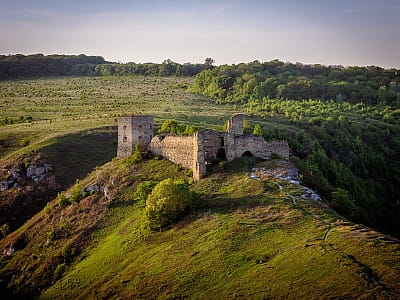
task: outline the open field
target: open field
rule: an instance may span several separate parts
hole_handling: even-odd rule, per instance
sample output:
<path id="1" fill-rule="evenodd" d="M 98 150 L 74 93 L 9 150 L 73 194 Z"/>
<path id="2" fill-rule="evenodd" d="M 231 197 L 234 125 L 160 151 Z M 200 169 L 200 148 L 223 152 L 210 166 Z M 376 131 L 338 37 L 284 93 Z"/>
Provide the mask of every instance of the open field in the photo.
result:
<path id="1" fill-rule="evenodd" d="M 19 148 L 23 145 L 32 144 L 57 136 L 82 130 L 117 124 L 117 116 L 127 114 L 153 114 L 157 123 L 169 118 L 201 126 L 206 124 L 209 126 L 222 125 L 231 113 L 229 107 L 215 105 L 206 98 L 188 92 L 187 87 L 193 83 L 193 78 L 155 77 L 136 77 L 95 77 L 61 78 L 4 81 L 0 82 L 0 120 L 13 119 L 17 124 L 9 124 L 0 127 L 0 154 L 4 156 Z M 17 123 L 19 119 L 27 120 L 28 116 L 33 117 L 31 122 Z"/>

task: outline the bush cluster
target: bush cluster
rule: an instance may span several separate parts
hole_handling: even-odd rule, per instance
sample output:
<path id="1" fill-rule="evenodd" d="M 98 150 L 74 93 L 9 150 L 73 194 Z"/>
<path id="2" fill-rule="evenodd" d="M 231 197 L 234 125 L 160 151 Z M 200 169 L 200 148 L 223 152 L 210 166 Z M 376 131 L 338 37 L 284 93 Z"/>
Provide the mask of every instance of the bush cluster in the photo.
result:
<path id="1" fill-rule="evenodd" d="M 145 211 L 149 222 L 150 228 L 160 230 L 173 223 L 181 217 L 190 209 L 195 196 L 195 194 L 189 190 L 188 184 L 183 179 L 173 179 L 169 178 L 164 180 L 157 184 L 147 198 Z"/>

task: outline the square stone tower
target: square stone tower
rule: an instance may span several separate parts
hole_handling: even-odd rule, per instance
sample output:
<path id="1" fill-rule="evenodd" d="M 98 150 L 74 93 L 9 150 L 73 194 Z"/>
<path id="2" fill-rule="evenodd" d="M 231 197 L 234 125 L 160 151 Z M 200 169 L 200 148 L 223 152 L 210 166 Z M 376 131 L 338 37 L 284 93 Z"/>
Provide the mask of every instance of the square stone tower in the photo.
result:
<path id="1" fill-rule="evenodd" d="M 148 149 L 150 143 L 153 136 L 153 116 L 123 116 L 118 119 L 118 139 L 117 158 L 124 158 L 130 156 L 133 152 L 135 146 L 138 142 L 144 149 Z"/>

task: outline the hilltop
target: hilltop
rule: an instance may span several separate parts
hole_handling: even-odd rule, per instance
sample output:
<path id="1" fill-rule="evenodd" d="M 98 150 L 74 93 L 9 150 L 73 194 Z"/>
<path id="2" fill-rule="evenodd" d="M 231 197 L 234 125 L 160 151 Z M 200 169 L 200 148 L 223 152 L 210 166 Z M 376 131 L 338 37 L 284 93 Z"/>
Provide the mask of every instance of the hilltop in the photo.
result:
<path id="1" fill-rule="evenodd" d="M 0 272 L 1 286 L 9 295 L 25 296 L 39 295 L 43 299 L 64 298 L 68 299 L 121 298 L 161 298 L 168 299 L 189 297 L 194 299 L 214 297 L 263 299 L 267 298 L 360 297 L 397 298 L 400 294 L 400 241 L 348 221 L 330 209 L 327 205 L 305 194 L 303 187 L 271 176 L 257 174 L 259 180 L 249 177 L 249 158 L 243 158 L 236 160 L 217 172 L 190 187 L 201 196 L 189 215 L 163 232 L 152 232 L 146 227 L 142 204 L 135 201 L 133 194 L 138 184 L 147 180 L 159 181 L 168 177 L 190 179 L 191 173 L 172 163 L 150 156 L 144 162 L 133 163 L 128 159 L 106 163 L 80 182 L 80 188 L 92 187 L 96 192 L 67 207 L 58 207 L 56 199 L 50 202 L 48 210 L 41 211 L 20 228 L 0 241 L 1 248 L 13 244 L 16 252 L 3 258 Z M 270 170 L 289 168 L 277 161 L 267 161 L 256 166 Z M 66 192 L 71 193 L 76 186 Z"/>

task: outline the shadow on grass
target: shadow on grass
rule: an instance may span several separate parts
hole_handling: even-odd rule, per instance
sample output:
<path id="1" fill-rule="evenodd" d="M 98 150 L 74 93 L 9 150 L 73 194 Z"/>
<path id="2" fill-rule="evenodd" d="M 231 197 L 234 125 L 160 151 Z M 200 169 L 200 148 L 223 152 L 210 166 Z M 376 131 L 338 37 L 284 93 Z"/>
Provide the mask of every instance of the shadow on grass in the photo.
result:
<path id="1" fill-rule="evenodd" d="M 117 141 L 117 132 L 116 127 L 105 127 L 87 130 L 76 133 L 70 134 L 55 138 L 53 142 L 49 145 L 38 150 L 44 154 L 46 162 L 52 164 L 54 168 L 54 174 L 58 177 L 63 188 L 65 188 L 74 183 L 76 179 L 82 179 L 97 166 L 100 166 L 110 161 L 116 155 Z"/>

